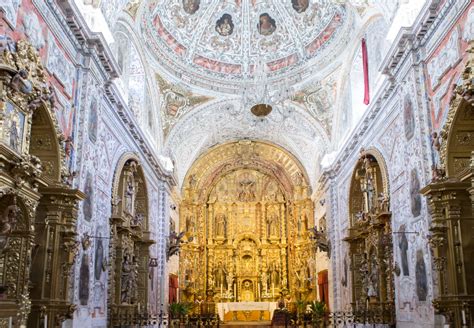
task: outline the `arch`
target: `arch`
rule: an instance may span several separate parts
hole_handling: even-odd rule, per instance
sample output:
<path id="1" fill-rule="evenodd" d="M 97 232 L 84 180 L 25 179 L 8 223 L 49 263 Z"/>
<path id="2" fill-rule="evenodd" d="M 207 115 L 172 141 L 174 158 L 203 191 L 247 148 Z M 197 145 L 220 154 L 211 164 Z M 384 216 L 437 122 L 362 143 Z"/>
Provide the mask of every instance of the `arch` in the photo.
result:
<path id="1" fill-rule="evenodd" d="M 62 175 L 66 172 L 65 165 L 65 154 L 63 144 L 58 142 L 58 140 L 62 140 L 62 136 L 58 131 L 57 123 L 47 106 L 44 104 L 33 112 L 31 130 L 31 136 L 29 149 L 29 153 L 38 157 L 41 161 L 43 168 L 43 176 L 48 183 L 49 184 L 56 184 L 62 181 Z"/>
<path id="2" fill-rule="evenodd" d="M 379 311 L 381 315 L 380 322 L 392 324 L 395 320 L 395 313 L 394 302 L 395 298 L 394 281 L 392 272 L 393 264 L 393 253 L 392 226 L 389 199 L 389 180 L 386 165 L 383 157 L 377 149 L 371 148 L 367 150 L 362 149 L 358 160 L 355 165 L 350 184 L 349 207 L 349 227 L 348 236 L 343 240 L 349 243 L 349 255 L 351 262 L 350 268 L 351 272 L 352 303 L 354 311 L 367 310 Z"/>
<path id="3" fill-rule="evenodd" d="M 180 218 L 181 231 L 185 231 L 189 243 L 183 245 L 180 256 L 181 289 L 185 300 L 191 301 L 203 291 L 238 301 L 253 301 L 275 299 L 281 291 L 288 292 L 294 297 L 314 297 L 316 290 L 307 283 L 306 275 L 314 258 L 314 248 L 309 238 L 310 230 L 309 224 L 313 216 L 313 203 L 310 198 L 309 178 L 299 161 L 288 151 L 271 143 L 254 140 L 240 140 L 211 147 L 198 158 L 187 173 L 182 188 L 182 201 L 180 205 Z M 222 282 L 222 270 L 230 275 L 229 281 Z M 198 277 L 194 283 L 190 283 L 188 276 Z M 298 280 L 292 272 L 300 272 Z"/>
<path id="4" fill-rule="evenodd" d="M 112 209 L 110 226 L 109 260 L 111 264 L 108 281 L 109 285 L 108 292 L 108 327 L 115 327 L 124 324 L 123 318 L 128 316 L 137 320 L 137 315 L 142 316 L 141 309 L 146 310 L 149 299 L 149 284 L 148 269 L 150 258 L 149 247 L 154 243 L 151 239 L 149 228 L 149 212 L 146 179 L 138 156 L 134 153 L 129 152 L 121 156 L 117 163 L 112 186 Z"/>

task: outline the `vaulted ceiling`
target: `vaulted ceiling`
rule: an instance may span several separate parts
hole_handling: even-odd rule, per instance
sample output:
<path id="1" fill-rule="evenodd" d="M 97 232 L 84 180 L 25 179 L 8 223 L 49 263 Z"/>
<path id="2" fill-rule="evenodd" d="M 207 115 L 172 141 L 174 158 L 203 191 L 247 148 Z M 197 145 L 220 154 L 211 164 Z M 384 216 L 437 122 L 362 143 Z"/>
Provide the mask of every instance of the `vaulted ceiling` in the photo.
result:
<path id="1" fill-rule="evenodd" d="M 144 66 L 148 91 L 141 93 L 158 98 L 143 104 L 154 104 L 163 131 L 160 135 L 160 151 L 174 160 L 180 184 L 195 160 L 211 146 L 234 140 L 247 139 L 267 141 L 285 148 L 302 163 L 312 184 L 318 176 L 320 159 L 335 148 L 340 137 L 351 127 L 351 72 L 359 51 L 360 41 L 369 25 L 382 21 L 389 22 L 398 7 L 398 1 L 386 0 L 375 1 L 367 0 L 284 0 L 111 0 L 97 3 L 109 24 L 115 31 L 128 31 L 132 45 L 141 61 L 140 65 L 130 63 L 132 67 Z M 257 62 L 263 62 L 268 72 L 268 88 L 283 82 L 291 86 L 291 94 L 265 118 L 256 118 L 242 102 L 242 89 L 253 81 Z M 378 24 L 377 37 L 383 41 L 389 24 Z M 374 67 L 378 66 L 375 57 L 381 57 L 380 50 L 368 54 L 374 58 Z M 374 50 L 382 45 L 373 44 Z M 142 97 L 130 94 L 135 99 Z"/>

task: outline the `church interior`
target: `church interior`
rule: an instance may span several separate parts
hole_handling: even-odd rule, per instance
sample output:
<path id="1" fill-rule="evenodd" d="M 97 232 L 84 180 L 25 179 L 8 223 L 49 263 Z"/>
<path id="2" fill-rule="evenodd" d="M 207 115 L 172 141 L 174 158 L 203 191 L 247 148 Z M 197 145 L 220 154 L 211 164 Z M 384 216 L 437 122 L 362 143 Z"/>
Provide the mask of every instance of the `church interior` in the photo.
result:
<path id="1" fill-rule="evenodd" d="M 0 328 L 265 327 L 333 327 L 474 328 L 474 1 L 465 0 L 0 0 Z"/>

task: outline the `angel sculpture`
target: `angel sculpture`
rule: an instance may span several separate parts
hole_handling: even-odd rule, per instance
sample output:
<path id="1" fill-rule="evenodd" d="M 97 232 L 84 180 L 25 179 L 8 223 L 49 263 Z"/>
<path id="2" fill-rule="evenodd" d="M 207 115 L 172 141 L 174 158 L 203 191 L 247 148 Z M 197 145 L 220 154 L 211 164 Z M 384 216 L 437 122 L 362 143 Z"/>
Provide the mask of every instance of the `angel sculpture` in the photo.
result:
<path id="1" fill-rule="evenodd" d="M 181 239 L 185 236 L 185 231 L 179 233 L 179 234 L 175 231 L 171 231 L 168 242 L 167 257 L 168 260 L 171 256 L 176 255 L 179 253 L 181 245 L 181 244 L 185 242 Z"/>

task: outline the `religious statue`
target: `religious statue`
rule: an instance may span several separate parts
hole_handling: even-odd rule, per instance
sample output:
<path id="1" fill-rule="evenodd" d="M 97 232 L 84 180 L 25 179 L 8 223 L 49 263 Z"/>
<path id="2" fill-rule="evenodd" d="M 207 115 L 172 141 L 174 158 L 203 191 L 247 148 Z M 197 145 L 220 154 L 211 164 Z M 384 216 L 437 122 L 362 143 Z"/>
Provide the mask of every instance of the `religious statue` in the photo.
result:
<path id="1" fill-rule="evenodd" d="M 169 239 L 167 243 L 167 259 L 168 259 L 172 256 L 178 254 L 182 243 L 184 242 L 182 239 L 185 233 L 186 232 L 180 232 L 179 234 L 175 231 L 171 231 L 170 234 Z"/>
<path id="2" fill-rule="evenodd" d="M 248 202 L 255 201 L 256 198 L 255 193 L 255 180 L 251 180 L 247 173 L 244 178 L 239 182 L 240 188 L 239 196 L 238 197 L 239 201 L 244 202 Z"/>
<path id="3" fill-rule="evenodd" d="M 389 210 L 389 202 L 390 198 L 388 194 L 386 193 L 379 193 L 378 202 L 379 200 L 379 209 L 383 212 L 388 212 Z"/>
<path id="4" fill-rule="evenodd" d="M 130 304 L 133 285 L 132 278 L 133 280 L 133 265 L 131 259 L 131 254 L 126 254 L 123 259 L 121 273 L 121 304 Z"/>
<path id="5" fill-rule="evenodd" d="M 17 92 L 21 92 L 25 94 L 31 94 L 33 91 L 33 87 L 32 83 L 28 79 L 28 72 L 24 69 L 20 69 L 17 74 L 15 74 L 12 78 L 10 85 L 13 90 Z"/>
<path id="6" fill-rule="evenodd" d="M 215 227 L 216 237 L 225 237 L 226 227 L 226 217 L 225 215 L 221 213 L 222 214 L 218 214 L 215 219 Z"/>
<path id="7" fill-rule="evenodd" d="M 125 211 L 130 214 L 133 214 L 133 207 L 134 203 L 135 191 L 134 180 L 132 175 L 128 175 L 126 183 L 125 200 Z"/>
<path id="8" fill-rule="evenodd" d="M 277 237 L 278 235 L 278 227 L 279 219 L 277 214 L 272 214 L 267 220 L 268 229 L 267 227 L 268 232 L 267 232 L 269 237 Z"/>
<path id="9" fill-rule="evenodd" d="M 378 265 L 375 256 L 371 256 L 371 264 L 370 273 L 368 278 L 367 295 L 369 297 L 377 297 L 378 295 Z"/>
<path id="10" fill-rule="evenodd" d="M 6 209 L 0 219 L 0 253 L 5 249 L 8 244 L 8 238 L 11 232 L 15 227 L 19 216 L 21 213 L 19 208 L 15 205 L 9 205 Z"/>
<path id="11" fill-rule="evenodd" d="M 269 270 L 269 272 L 270 286 L 274 287 L 278 287 L 280 284 L 280 268 L 278 264 L 279 263 L 273 262 L 270 267 Z"/>
<path id="12" fill-rule="evenodd" d="M 227 272 L 224 264 L 220 261 L 219 261 L 214 271 L 214 278 L 216 287 L 219 288 L 227 289 L 227 284 L 226 280 Z"/>

